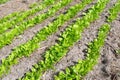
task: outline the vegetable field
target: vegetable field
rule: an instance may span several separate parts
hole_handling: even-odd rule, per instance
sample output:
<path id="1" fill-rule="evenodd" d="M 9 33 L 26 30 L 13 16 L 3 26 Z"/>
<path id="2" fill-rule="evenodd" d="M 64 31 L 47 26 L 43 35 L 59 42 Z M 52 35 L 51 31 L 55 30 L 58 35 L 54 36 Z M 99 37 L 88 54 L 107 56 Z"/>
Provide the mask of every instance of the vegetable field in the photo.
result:
<path id="1" fill-rule="evenodd" d="M 120 80 L 120 0 L 0 0 L 0 80 Z"/>

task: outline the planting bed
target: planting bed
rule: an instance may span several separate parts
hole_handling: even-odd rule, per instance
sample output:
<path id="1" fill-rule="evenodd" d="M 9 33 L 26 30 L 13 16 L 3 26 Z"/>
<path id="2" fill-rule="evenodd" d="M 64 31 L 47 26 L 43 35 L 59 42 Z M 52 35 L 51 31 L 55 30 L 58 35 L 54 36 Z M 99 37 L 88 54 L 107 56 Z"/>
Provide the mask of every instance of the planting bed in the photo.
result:
<path id="1" fill-rule="evenodd" d="M 0 3 L 0 80 L 120 80 L 120 0 L 1 0 Z"/>

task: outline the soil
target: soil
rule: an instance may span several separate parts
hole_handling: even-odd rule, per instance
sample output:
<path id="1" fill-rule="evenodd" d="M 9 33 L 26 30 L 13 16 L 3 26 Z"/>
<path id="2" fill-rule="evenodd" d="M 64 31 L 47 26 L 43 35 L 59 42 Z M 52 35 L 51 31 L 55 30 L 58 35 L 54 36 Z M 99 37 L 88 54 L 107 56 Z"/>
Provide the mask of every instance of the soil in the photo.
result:
<path id="1" fill-rule="evenodd" d="M 59 14 L 63 13 L 71 6 L 72 6 L 78 2 L 73 2 L 71 3 L 67 6 L 61 9 L 57 12 L 54 14 L 57 16 L 52 16 L 47 19 L 40 24 L 35 25 L 34 27 L 30 28 L 25 31 L 24 32 L 24 33 L 16 37 L 15 38 L 11 44 L 6 46 L 1 49 L 0 48 L 0 53 L 3 53 L 1 54 L 0 55 L 0 60 L 3 58 L 7 57 L 11 52 L 13 48 L 14 49 L 16 46 L 20 46 L 18 45 L 23 44 L 29 40 L 32 39 L 33 36 L 40 30 L 46 26 L 56 18 Z"/>
<path id="2" fill-rule="evenodd" d="M 11 1 L 6 2 L 8 3 L 2 4 L 0 6 L 0 18 L 1 18 L 11 13 L 19 11 L 24 11 L 29 9 L 29 5 L 39 0 L 25 0 L 27 2 L 24 2 L 24 0 L 9 0 Z"/>
<path id="3" fill-rule="evenodd" d="M 116 53 L 116 50 L 120 49 L 119 42 L 120 44 L 120 32 L 119 34 L 120 28 L 119 29 L 120 23 L 120 21 L 116 20 L 111 24 L 111 29 L 109 34 L 105 42 L 105 44 L 103 48 L 101 50 L 101 54 L 100 58 L 98 62 L 99 64 L 96 65 L 93 71 L 90 72 L 85 79 L 87 80 L 89 78 L 92 80 L 94 79 L 99 80 L 120 80 L 120 61 L 119 63 L 120 59 L 120 55 Z M 91 79 L 90 77 L 91 75 Z M 120 20 L 120 17 L 119 18 Z"/>
<path id="4" fill-rule="evenodd" d="M 100 52 L 100 56 L 98 60 L 98 64 L 96 64 L 93 68 L 87 75 L 83 77 L 83 80 L 120 80 L 120 54 L 117 53 L 116 50 L 120 50 L 120 13 L 118 17 L 118 18 L 109 25 L 111 25 L 111 29 L 105 41 L 105 43 Z M 76 64 L 80 59 L 85 59 L 87 54 L 86 49 L 88 48 L 87 45 L 90 42 L 94 40 L 97 36 L 98 30 L 101 26 L 102 24 L 106 23 L 106 16 L 108 16 L 108 9 L 113 6 L 116 2 L 118 0 L 110 0 L 110 3 L 107 4 L 107 6 L 101 14 L 99 19 L 91 23 L 90 27 L 85 29 L 80 40 L 77 42 L 71 47 L 70 47 L 68 52 L 59 62 L 54 65 L 54 69 L 50 69 L 45 72 L 42 77 L 41 80 L 53 80 L 54 75 L 58 74 L 58 72 L 62 70 L 64 71 L 66 67 L 72 66 Z M 16 80 L 19 78 L 23 77 L 25 73 L 29 71 L 32 67 L 35 64 L 39 61 L 43 59 L 42 56 L 45 52 L 48 49 L 57 42 L 56 42 L 59 36 L 65 29 L 69 25 L 73 24 L 78 17 L 82 19 L 82 15 L 84 11 L 85 12 L 98 1 L 96 0 L 95 0 L 90 4 L 88 5 L 73 18 L 65 23 L 65 24 L 61 26 L 58 31 L 47 38 L 48 39 L 40 43 L 40 47 L 29 56 L 31 57 L 24 57 L 19 60 L 19 64 L 12 66 L 9 74 L 3 76 L 0 80 Z M 65 7 L 59 10 L 55 15 L 50 17 L 41 23 L 36 25 L 33 27 L 28 29 L 22 34 L 14 38 L 13 42 L 10 44 L 0 49 L 0 60 L 7 57 L 12 51 L 15 47 L 26 42 L 32 38 L 37 32 L 56 19 L 56 17 L 60 14 L 64 14 L 69 7 L 74 5 L 81 1 L 79 0 L 75 0 Z M 29 9 L 29 5 L 32 3 L 39 1 L 39 0 L 11 0 L 6 3 L 1 5 L 0 6 L 0 18 L 1 18 L 13 12 L 18 11 L 28 10 Z M 46 10 L 49 9 L 48 7 Z M 44 13 L 44 11 L 41 12 Z M 39 13 L 38 11 L 37 15 Z M 1 62 L 0 64 L 1 66 Z"/>

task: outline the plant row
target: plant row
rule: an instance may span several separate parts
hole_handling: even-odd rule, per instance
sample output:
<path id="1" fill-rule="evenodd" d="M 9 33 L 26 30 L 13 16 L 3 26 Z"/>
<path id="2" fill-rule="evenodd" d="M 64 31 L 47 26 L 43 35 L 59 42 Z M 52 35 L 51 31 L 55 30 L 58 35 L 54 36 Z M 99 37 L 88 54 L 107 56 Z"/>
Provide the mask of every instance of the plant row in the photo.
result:
<path id="1" fill-rule="evenodd" d="M 47 1 L 49 0 L 44 0 L 41 2 L 36 2 L 31 4 L 30 7 L 31 8 L 32 6 L 33 9 L 28 10 L 25 12 L 26 11 L 14 12 L 13 13 L 6 15 L 8 16 L 4 16 L 4 17 L 0 19 L 0 24 L 4 22 L 6 22 L 12 19 L 13 18 L 18 16 L 19 18 L 19 14 L 21 17 L 21 14 L 29 13 L 30 12 L 36 8 L 39 8 L 39 6 L 43 6 L 46 4 L 47 5 L 46 8 L 49 4 L 50 6 L 52 2 L 53 5 L 54 1 L 53 0 Z M 38 5 L 38 3 L 39 3 L 39 4 Z M 43 7 L 41 7 L 41 8 L 42 8 Z M 33 14 L 34 14 L 34 13 L 33 12 Z"/>
<path id="2" fill-rule="evenodd" d="M 39 47 L 39 43 L 44 40 L 50 35 L 54 32 L 56 32 L 59 27 L 60 27 L 67 21 L 71 18 L 75 16 L 78 12 L 84 8 L 85 6 L 86 5 L 92 1 L 93 0 L 89 0 L 89 1 L 82 3 L 77 4 L 74 6 L 70 7 L 65 15 L 63 14 L 62 14 L 59 16 L 57 18 L 54 22 L 51 23 L 47 26 L 41 30 L 36 34 L 37 35 L 33 37 L 31 41 L 30 39 L 27 43 L 21 45 L 14 49 L 14 51 L 10 54 L 12 55 L 9 55 L 7 59 L 3 59 L 2 62 L 3 65 L 2 66 L 7 69 L 5 69 L 2 71 L 0 72 L 3 73 L 3 71 L 7 70 L 14 64 L 16 64 L 17 60 L 22 57 L 24 56 L 28 56 Z"/>
<path id="3" fill-rule="evenodd" d="M 65 69 L 65 72 L 61 71 L 59 73 L 56 77 L 56 75 L 54 76 L 55 80 L 73 80 L 73 79 L 77 80 L 81 80 L 81 77 L 85 76 L 89 71 L 93 69 L 93 68 L 97 63 L 97 61 L 100 56 L 100 50 L 103 45 L 104 47 L 104 42 L 106 38 L 108 33 L 109 33 L 110 29 L 110 25 L 108 24 L 103 24 L 99 30 L 98 37 L 88 44 L 87 57 L 85 60 L 79 60 L 77 64 L 76 65 Z M 118 17 L 116 17 L 113 19 L 112 18 L 110 22 L 112 22 Z M 113 16 L 117 16 L 119 14 L 117 13 Z M 116 8 L 114 7 L 110 8 L 112 9 Z"/>
<path id="4" fill-rule="evenodd" d="M 58 43 L 57 43 L 53 46 L 51 46 L 49 50 L 46 51 L 43 57 L 44 59 L 39 62 L 39 63 L 34 65 L 30 72 L 27 72 L 25 76 L 19 80 L 39 80 L 43 73 L 45 71 L 53 67 L 53 65 L 59 61 L 68 51 L 70 46 L 71 46 L 81 38 L 81 36 L 80 36 L 86 27 L 87 28 L 90 24 L 90 23 L 96 20 L 99 16 L 99 15 L 103 10 L 108 2 L 108 0 L 103 1 L 105 2 L 99 2 L 95 5 L 92 8 L 83 18 L 79 19 L 76 20 L 75 24 L 72 25 L 67 28 L 66 29 L 60 36 L 59 40 L 58 38 Z M 87 0 L 82 3 L 84 4 L 90 2 L 91 2 L 91 0 Z M 93 13 L 96 15 L 95 17 L 93 14 Z M 60 79 L 63 80 L 65 79 Z"/>
<path id="5" fill-rule="evenodd" d="M 56 1 L 54 0 L 50 0 L 52 1 L 47 0 L 46 2 L 46 0 L 42 2 L 45 4 L 42 4 L 32 9 L 22 12 L 17 15 L 15 15 L 17 16 L 12 19 L 5 22 L 2 22 L 0 25 L 0 34 L 5 32 L 7 30 L 11 28 L 15 27 L 15 25 L 17 25 L 19 23 L 23 23 L 24 22 L 24 18 L 25 19 L 29 16 L 34 14 L 46 8 L 52 3 L 53 3 Z M 48 5 L 48 3 L 49 3 L 49 4 Z M 14 14 L 13 13 L 13 15 L 14 15 Z M 27 19 L 27 21 L 28 21 L 28 20 Z M 51 2 L 51 3 L 50 3 L 50 2 Z"/>
<path id="6" fill-rule="evenodd" d="M 1 75 L 8 72 L 10 68 L 12 65 L 17 63 L 19 58 L 21 58 L 21 57 L 30 55 L 31 53 L 39 47 L 39 42 L 44 40 L 51 34 L 57 30 L 57 28 L 61 26 L 64 22 L 68 20 L 76 14 L 73 14 L 72 11 L 75 11 L 73 9 L 71 10 L 69 10 L 69 14 L 67 16 L 61 15 L 52 23 L 51 23 L 47 26 L 41 30 L 34 36 L 32 40 L 30 40 L 24 44 L 22 44 L 19 46 L 15 48 L 14 49 L 8 57 L 4 59 L 2 59 L 2 64 L 0 66 L 0 75 Z M 35 19 L 37 22 L 45 17 L 45 18 L 47 17 L 45 16 L 44 15 L 48 14 L 47 15 L 47 16 L 53 14 L 54 11 L 54 13 L 62 7 L 70 3 L 72 0 L 64 0 L 60 2 L 59 3 L 54 5 L 54 6 L 48 13 L 44 14 L 43 15 L 44 16 L 44 17 L 40 17 L 41 15 L 36 17 L 36 19 Z M 34 21 L 30 21 L 32 22 L 34 23 L 35 21 L 33 22 Z M 79 11 L 75 10 L 77 11 L 76 13 Z M 22 29 L 21 26 L 20 28 Z M 10 35 L 11 36 L 13 33 Z M 33 25 L 35 24 L 31 24 Z"/>
<path id="7" fill-rule="evenodd" d="M 49 9 L 48 12 L 41 14 L 38 15 L 33 18 L 23 22 L 19 25 L 15 25 L 15 28 L 11 30 L 8 32 L 6 32 L 1 35 L 0 36 L 0 44 L 1 42 L 0 47 L 0 48 L 4 47 L 6 45 L 11 43 L 14 38 L 15 37 L 22 33 L 27 29 L 30 27 L 32 27 L 39 23 L 40 23 L 49 17 L 53 15 L 60 9 L 70 3 L 72 0 L 65 1 L 67 0 L 63 1 L 63 0 L 59 2 L 58 3 L 53 5 L 52 8 Z"/>
<path id="8" fill-rule="evenodd" d="M 0 26 L 1 24 L 1 23 L 6 22 L 14 18 L 15 17 L 19 16 L 20 15 L 22 14 L 20 13 L 24 14 L 25 12 L 26 11 L 21 11 L 19 12 L 14 12 L 10 14 L 8 14 L 8 15 L 3 17 L 3 18 L 0 19 Z M 31 6 L 35 4 L 37 5 L 32 7 L 33 8 L 37 8 L 38 6 L 37 2 L 36 2 L 32 4 L 31 5 Z M 41 5 L 43 3 L 44 3 L 45 5 L 46 1 L 42 1 L 44 2 L 41 2 L 42 3 L 38 5 Z M 52 1 L 53 0 L 51 0 L 51 1 Z M 29 10 L 28 11 L 29 13 Z"/>
<path id="9" fill-rule="evenodd" d="M 0 21 L 0 25 L 4 22 L 8 21 L 12 18 L 13 18 L 19 14 L 21 12 L 14 12 L 10 14 L 8 14 L 8 15 L 1 18 Z"/>
<path id="10" fill-rule="evenodd" d="M 109 11 L 109 15 L 107 20 L 108 22 L 112 22 L 113 20 L 117 18 L 118 14 L 119 12 L 120 14 L 120 0 L 118 0 L 116 4 L 115 3 L 114 7 L 112 7 Z"/>
<path id="11" fill-rule="evenodd" d="M 88 48 L 89 46 L 87 56 L 88 57 L 84 60 L 79 60 L 77 64 L 71 67 L 65 69 L 65 72 L 62 71 L 60 72 L 59 73 L 56 77 L 55 75 L 55 80 L 81 80 L 81 77 L 85 76 L 91 69 L 92 71 L 93 66 L 97 63 L 98 57 L 100 56 L 99 51 L 100 53 L 100 49 L 104 44 L 104 42 L 110 29 L 110 25 L 109 24 L 106 24 L 102 25 L 102 26 L 99 30 L 98 37 L 96 39 L 95 38 L 93 42 L 89 43 Z"/>
<path id="12" fill-rule="evenodd" d="M 78 3 L 77 5 L 76 5 L 73 7 L 72 7 L 69 9 L 67 14 L 65 15 L 61 14 L 54 22 L 49 24 L 46 28 L 44 28 L 38 32 L 34 38 L 33 36 L 33 39 L 22 45 L 16 48 L 13 52 L 14 53 L 11 53 L 10 57 L 9 55 L 10 60 L 10 61 L 8 60 L 7 58 L 7 61 L 9 61 L 10 62 L 7 62 L 5 61 L 2 63 L 8 63 L 12 62 L 11 65 L 7 65 L 7 67 L 12 65 L 12 64 L 15 60 L 16 59 L 26 55 L 27 56 L 31 54 L 29 53 L 32 53 L 37 47 L 38 49 L 38 46 L 39 42 L 46 39 L 48 35 L 49 35 L 56 31 L 58 27 L 60 27 L 63 23 L 64 25 L 64 22 L 75 16 L 75 13 L 76 15 L 78 11 L 82 9 L 85 5 L 85 4 L 80 6 Z M 11 58 L 11 57 L 14 59 L 13 61 Z"/>

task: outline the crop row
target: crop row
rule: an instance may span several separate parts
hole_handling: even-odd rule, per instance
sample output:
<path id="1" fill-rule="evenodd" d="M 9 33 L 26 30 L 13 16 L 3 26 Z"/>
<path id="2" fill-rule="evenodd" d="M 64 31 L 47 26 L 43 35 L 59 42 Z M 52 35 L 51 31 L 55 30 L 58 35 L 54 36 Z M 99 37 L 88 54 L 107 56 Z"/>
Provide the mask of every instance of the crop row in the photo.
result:
<path id="1" fill-rule="evenodd" d="M 41 14 L 38 15 L 31 19 L 30 19 L 27 21 L 22 22 L 20 25 L 15 25 L 15 28 L 11 30 L 8 32 L 6 32 L 1 35 L 0 36 L 0 44 L 1 42 L 0 47 L 1 48 L 6 45 L 11 43 L 15 36 L 17 36 L 22 33 L 27 29 L 30 27 L 32 27 L 39 23 L 40 23 L 49 17 L 53 15 L 60 9 L 70 3 L 72 0 L 65 1 L 67 0 L 63 1 L 63 0 L 59 2 L 58 3 L 53 5 L 52 8 L 49 9 L 48 12 Z"/>
<path id="2" fill-rule="evenodd" d="M 110 25 L 108 24 L 106 24 L 102 25 L 102 26 L 99 30 L 98 37 L 96 39 L 95 38 L 93 42 L 89 43 L 88 48 L 89 46 L 87 56 L 88 57 L 84 60 L 79 60 L 77 64 L 69 68 L 66 68 L 64 73 L 63 71 L 59 72 L 59 73 L 56 77 L 55 75 L 55 80 L 75 80 L 73 79 L 77 80 L 81 80 L 80 76 L 81 77 L 82 77 L 86 75 L 91 69 L 92 71 L 93 66 L 97 63 L 98 57 L 101 55 L 99 53 L 100 49 L 104 44 L 104 40 L 105 40 L 110 29 Z"/>
<path id="3" fill-rule="evenodd" d="M 1 24 L 1 23 L 6 22 L 14 18 L 14 17 L 18 17 L 17 16 L 22 14 L 20 13 L 24 14 L 26 12 L 24 11 L 20 11 L 18 12 L 19 11 L 15 12 L 9 14 L 5 16 L 0 19 L 0 26 Z M 38 6 L 36 2 L 32 4 L 30 5 L 34 5 L 36 3 L 36 6 L 31 8 L 35 8 L 36 7 L 37 9 Z M 42 2 L 45 3 L 45 1 Z M 40 3 L 39 5 L 41 5 Z M 51 1 L 52 1 L 53 0 L 51 0 Z"/>
<path id="4" fill-rule="evenodd" d="M 103 45 L 104 47 L 104 42 L 106 38 L 108 33 L 109 33 L 110 29 L 110 25 L 108 24 L 103 24 L 99 30 L 98 37 L 88 44 L 87 57 L 85 60 L 79 60 L 77 64 L 71 67 L 65 69 L 65 72 L 61 71 L 59 73 L 57 76 L 55 74 L 54 78 L 55 76 L 55 80 L 71 80 L 75 79 L 77 80 L 81 80 L 81 77 L 85 76 L 89 71 L 93 69 L 94 65 L 98 64 L 97 63 L 97 61 L 100 56 L 100 50 Z M 111 22 L 112 22 L 118 17 L 114 17 L 114 19 L 111 19 L 110 23 Z M 110 10 L 112 9 L 116 9 L 116 7 L 112 7 Z M 113 15 L 116 16 L 119 14 L 117 13 L 115 14 Z M 112 15 L 108 16 L 108 17 L 112 17 L 110 16 Z M 117 2 L 116 4 L 118 4 Z M 111 13 L 110 11 L 109 13 Z"/>
<path id="5" fill-rule="evenodd" d="M 13 12 L 13 13 L 8 14 L 7 16 L 4 16 L 3 18 L 0 19 L 0 24 L 4 22 L 7 22 L 15 17 L 19 16 L 19 15 L 23 14 L 28 11 L 29 12 L 30 10 L 27 10 L 27 11 L 19 11 L 19 12 L 17 11 L 17 12 Z M 36 6 L 32 8 L 36 8 L 42 5 L 41 4 L 38 5 L 36 4 Z M 46 1 L 44 1 L 40 3 L 46 3 Z M 33 5 L 32 3 L 31 5 Z M 52 0 L 51 0 L 52 1 Z M 32 9 L 31 9 L 32 10 Z"/>
<path id="6" fill-rule="evenodd" d="M 73 17 L 74 17 L 75 13 L 76 15 L 78 11 L 82 9 L 85 5 L 86 4 L 79 6 L 78 5 L 80 4 L 75 5 L 74 7 L 72 7 L 69 9 L 67 14 L 65 15 L 61 14 L 54 22 L 49 24 L 46 28 L 44 28 L 38 32 L 34 38 L 33 36 L 33 39 L 22 45 L 16 48 L 13 52 L 9 57 L 10 58 L 6 60 L 10 62 L 3 61 L 5 62 L 2 63 L 10 63 L 11 60 L 11 63 L 12 61 L 11 66 L 12 64 L 15 60 L 15 59 L 20 58 L 22 56 L 28 55 L 33 52 L 37 47 L 38 49 L 38 46 L 39 42 L 46 39 L 48 35 L 49 35 L 56 31 L 58 27 L 60 27 L 63 23 L 64 25 L 64 22 L 68 20 Z M 14 60 L 12 60 L 13 58 Z M 7 66 L 8 68 L 8 65 Z"/>
<path id="7" fill-rule="evenodd" d="M 60 36 L 59 40 L 58 38 L 58 43 L 57 43 L 53 46 L 51 46 L 49 50 L 46 51 L 43 57 L 45 58 L 39 62 L 40 63 L 34 65 L 30 72 L 27 72 L 25 76 L 19 80 L 37 80 L 42 76 L 43 72 L 53 67 L 53 65 L 59 61 L 68 51 L 69 47 L 71 46 L 81 38 L 80 34 L 84 31 L 84 29 L 88 27 L 90 24 L 90 23 L 94 21 L 98 18 L 99 18 L 99 14 L 102 12 L 109 0 L 105 0 L 104 2 L 102 1 L 103 2 L 99 2 L 91 8 L 87 14 L 86 12 L 86 15 L 82 18 L 80 19 L 76 19 L 78 20 L 74 23 L 76 24 L 71 25 L 67 28 L 66 29 Z M 91 2 L 91 0 L 87 0 L 83 2 L 83 4 L 86 3 Z M 94 13 L 95 15 L 92 14 Z M 65 79 L 60 79 L 63 80 Z"/>
<path id="8" fill-rule="evenodd" d="M 0 75 L 4 74 L 5 72 L 9 72 L 8 71 L 12 65 L 17 63 L 18 59 L 23 56 L 27 56 L 29 55 L 35 50 L 39 47 L 39 42 L 43 41 L 44 40 L 51 34 L 57 30 L 59 26 L 60 27 L 63 23 L 64 25 L 64 22 L 68 20 L 72 17 L 77 13 L 79 9 L 74 10 L 72 6 L 68 11 L 68 15 L 67 13 L 65 17 L 62 13 L 52 24 L 51 22 L 48 26 L 44 26 L 46 27 L 44 28 L 37 33 L 36 36 L 34 36 L 32 40 L 30 40 L 24 44 L 21 45 L 15 48 L 7 58 L 3 59 L 2 60 L 2 65 L 0 65 Z M 65 1 L 61 1 L 61 3 L 55 4 L 55 9 L 54 6 L 51 10 L 53 11 L 52 9 L 54 9 L 54 12 L 58 9 L 59 9 L 59 7 L 67 5 L 68 4 L 72 1 L 70 0 L 63 0 Z M 75 7 L 79 8 L 79 7 L 77 4 Z M 75 12 L 74 14 L 71 12 Z M 52 14 L 51 11 L 50 14 Z M 38 18 L 37 21 L 39 20 Z M 56 7 L 57 5 L 58 7 Z M 41 17 L 40 18 L 41 20 Z"/>
<path id="9" fill-rule="evenodd" d="M 112 7 L 109 11 L 109 15 L 111 16 L 109 16 L 107 21 L 110 22 L 111 22 L 115 19 L 117 18 L 118 14 L 119 12 L 120 14 L 120 0 L 118 0 L 116 4 L 115 3 L 114 7 Z"/>
<path id="10" fill-rule="evenodd" d="M 6 22 L 14 18 L 15 17 L 16 17 L 22 14 L 26 14 L 24 13 L 31 11 L 29 10 L 25 11 L 27 12 L 23 11 L 19 11 L 11 13 L 5 16 L 0 19 L 0 26 L 1 24 L 1 23 Z M 44 4 L 48 5 L 46 4 L 51 5 L 48 3 L 52 3 L 50 2 L 47 3 L 46 1 L 41 1 L 43 2 L 36 2 L 30 5 L 29 8 L 31 5 L 33 9 L 34 7 L 34 9 L 38 7 L 43 5 Z M 52 0 L 50 1 L 53 1 L 52 4 L 55 2 Z M 36 4 L 35 6 L 33 5 Z M 38 5 L 38 3 L 39 3 L 39 4 Z M 32 9 L 31 8 L 31 10 L 32 10 Z"/>
<path id="11" fill-rule="evenodd" d="M 8 67 L 12 66 L 17 60 L 18 59 L 21 57 L 26 56 L 28 56 L 35 50 L 39 47 L 39 42 L 40 42 L 44 40 L 50 35 L 54 32 L 56 32 L 59 27 L 71 18 L 75 16 L 77 13 L 78 12 L 83 9 L 86 5 L 92 1 L 93 0 L 88 1 L 83 3 L 76 4 L 75 6 L 70 7 L 70 9 L 66 12 L 68 13 L 59 15 L 55 21 L 51 23 L 47 26 L 41 30 L 36 34 L 36 37 L 35 35 L 31 41 L 30 39 L 27 43 L 20 45 L 22 46 L 19 46 L 16 48 L 14 50 L 11 54 L 7 59 L 3 59 L 2 61 L 3 62 L 1 63 L 6 65 L 1 65 L 5 68 L 6 66 Z M 3 71 L 0 72 L 3 73 Z M 8 68 L 7 69 L 8 71 Z"/>
<path id="12" fill-rule="evenodd" d="M 17 24 L 18 23 L 22 23 L 25 21 L 23 20 L 27 18 L 27 17 L 32 15 L 48 7 L 50 4 L 50 2 L 53 3 L 57 0 L 52 0 L 49 2 L 49 0 L 46 0 L 42 2 L 45 4 L 42 4 L 36 7 L 26 11 L 22 12 L 20 12 L 20 13 L 16 15 L 17 16 L 12 19 L 5 22 L 2 22 L 0 25 L 0 34 L 11 28 L 15 27 Z M 47 4 L 49 3 L 49 5 Z M 52 5 L 52 4 L 51 3 L 51 5 Z M 13 15 L 14 15 L 14 14 L 13 13 Z M 28 20 L 27 19 L 27 21 L 28 21 Z M 3 26 L 4 26 L 4 27 L 3 28 Z"/>

